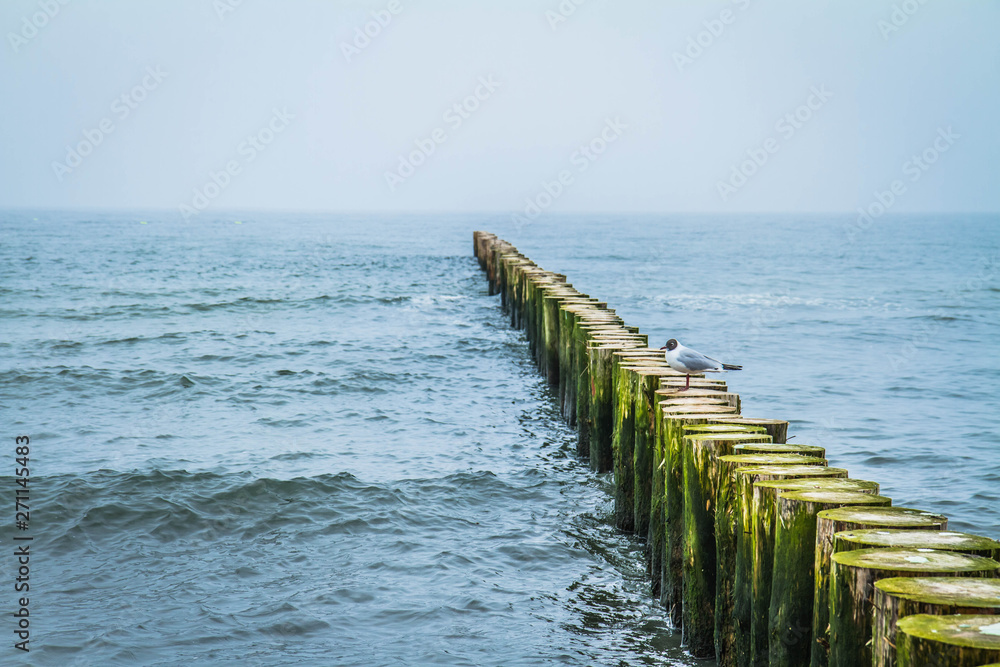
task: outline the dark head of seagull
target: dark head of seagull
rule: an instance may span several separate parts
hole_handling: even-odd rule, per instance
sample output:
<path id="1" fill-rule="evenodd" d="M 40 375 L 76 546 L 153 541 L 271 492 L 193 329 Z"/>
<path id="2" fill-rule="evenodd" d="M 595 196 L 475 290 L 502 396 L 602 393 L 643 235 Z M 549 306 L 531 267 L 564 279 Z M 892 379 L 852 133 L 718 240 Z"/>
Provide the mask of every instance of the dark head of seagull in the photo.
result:
<path id="1" fill-rule="evenodd" d="M 661 350 L 665 349 L 667 350 L 671 350 L 675 349 L 678 345 L 677 339 L 671 339 L 667 341 L 665 346 L 660 348 Z"/>

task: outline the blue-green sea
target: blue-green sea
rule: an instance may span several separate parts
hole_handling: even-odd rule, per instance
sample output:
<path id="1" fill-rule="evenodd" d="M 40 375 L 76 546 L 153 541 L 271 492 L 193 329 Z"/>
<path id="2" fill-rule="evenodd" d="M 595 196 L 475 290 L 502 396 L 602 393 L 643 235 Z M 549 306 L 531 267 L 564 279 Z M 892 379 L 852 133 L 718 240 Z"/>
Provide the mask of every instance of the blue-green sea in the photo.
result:
<path id="1" fill-rule="evenodd" d="M 0 519 L 3 553 L 13 552 L 14 436 L 31 437 L 31 652 L 14 651 L 14 617 L 0 622 L 0 663 L 15 665 L 693 665 L 657 603 L 649 598 L 640 543 L 611 525 L 610 482 L 575 457 L 575 433 L 561 421 L 552 390 L 536 372 L 522 332 L 511 330 L 472 253 L 472 230 L 485 229 L 504 237 L 545 268 L 566 274 L 575 287 L 601 299 L 658 344 L 671 338 L 745 369 L 725 376 L 747 415 L 790 420 L 793 440 L 825 446 L 831 463 L 879 483 L 896 505 L 943 512 L 953 528 L 1000 538 L 1000 218 L 979 216 L 896 216 L 860 228 L 852 216 L 550 216 L 522 226 L 501 215 L 366 216 L 232 212 L 185 224 L 173 213 L 77 211 L 0 211 L 0 496 L 8 510 Z M 15 563 L 0 556 L 0 607 L 15 610 Z"/>

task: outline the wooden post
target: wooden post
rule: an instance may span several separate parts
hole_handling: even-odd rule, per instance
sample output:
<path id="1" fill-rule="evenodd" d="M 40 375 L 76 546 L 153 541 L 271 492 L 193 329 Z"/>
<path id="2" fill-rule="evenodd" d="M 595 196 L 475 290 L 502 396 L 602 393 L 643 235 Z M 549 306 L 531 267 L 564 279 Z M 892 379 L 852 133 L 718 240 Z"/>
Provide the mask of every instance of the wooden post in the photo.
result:
<path id="1" fill-rule="evenodd" d="M 916 614 L 932 614 L 939 616 L 958 614 L 989 615 L 1000 615 L 1000 579 L 990 578 L 947 577 L 894 577 L 875 581 L 873 637 L 872 645 L 873 667 L 896 667 L 897 624 L 899 619 Z"/>
<path id="2" fill-rule="evenodd" d="M 874 615 L 871 602 L 875 581 L 892 577 L 948 576 L 995 577 L 1000 564 L 992 559 L 955 552 L 939 551 L 931 549 L 863 549 L 833 554 L 830 590 L 830 667 L 851 667 L 874 664 L 871 642 Z M 902 621 L 897 630 L 902 633 Z"/>
<path id="3" fill-rule="evenodd" d="M 575 396 L 576 386 L 575 331 L 578 321 L 590 316 L 603 317 L 602 312 L 596 300 L 583 296 L 579 298 L 566 298 L 561 301 L 558 308 L 559 324 L 558 357 L 558 392 L 561 414 L 571 426 L 575 426 L 576 414 L 576 400 Z"/>
<path id="4" fill-rule="evenodd" d="M 938 616 L 918 614 L 900 620 L 898 625 L 899 641 L 897 645 L 897 664 L 901 667 L 992 667 L 983 663 L 1000 663 L 1000 626 L 996 616 L 982 615 L 968 615 Z"/>
<path id="5" fill-rule="evenodd" d="M 958 552 L 1000 560 L 1000 543 L 988 537 L 946 530 L 932 531 L 905 529 L 886 530 L 882 529 L 856 529 L 836 533 L 834 537 L 834 553 L 853 550 L 876 548 L 931 549 Z"/>
<path id="6" fill-rule="evenodd" d="M 774 556 L 776 508 L 778 492 L 801 489 L 796 483 L 804 479 L 824 480 L 831 479 L 846 481 L 848 473 L 845 469 L 824 467 L 825 463 L 819 466 L 801 465 L 750 467 L 736 469 L 740 523 L 737 548 L 737 566 L 734 583 L 736 600 L 733 621 L 738 646 L 749 656 L 751 665 L 768 665 L 769 614 Z M 780 455 L 787 458 L 809 458 L 798 455 Z M 852 489 L 866 493 L 865 488 Z M 842 488 L 838 486 L 817 488 Z"/>
<path id="7" fill-rule="evenodd" d="M 762 418 L 754 418 L 739 416 L 731 416 L 729 417 L 720 417 L 711 421 L 715 423 L 755 425 L 762 426 L 768 434 L 772 436 L 772 441 L 776 443 L 785 443 L 787 438 L 788 421 Z"/>
<path id="8" fill-rule="evenodd" d="M 665 542 L 665 517 L 663 513 L 665 486 L 664 462 L 660 429 L 657 434 L 654 455 L 653 515 L 660 520 L 651 520 L 650 540 L 652 547 L 653 558 L 651 570 L 656 582 L 659 578 L 656 573 L 662 572 L 662 560 Z M 749 425 L 699 424 L 686 424 L 682 432 L 684 437 L 697 434 L 746 435 L 764 436 L 765 441 L 771 440 L 762 427 Z M 718 546 L 719 534 L 718 528 L 720 512 L 731 512 L 730 481 L 730 465 L 722 462 L 720 458 L 717 464 L 723 468 L 719 472 L 719 481 L 720 489 L 717 493 L 716 508 L 716 553 L 721 556 L 721 551 Z M 739 395 L 712 391 L 690 390 L 693 394 L 714 400 L 726 396 L 726 403 L 739 409 Z M 724 596 L 731 596 L 731 572 L 724 569 L 726 565 L 717 559 L 717 572 L 723 571 L 726 575 L 722 577 L 717 576 L 717 591 L 721 590 Z M 692 400 L 689 398 L 679 399 L 674 398 L 658 401 L 657 425 L 662 425 L 662 408 L 666 405 L 675 405 L 677 400 Z M 658 398 L 671 395 L 677 396 L 681 394 L 658 390 L 656 394 Z M 724 495 L 722 501 L 718 500 L 720 494 Z M 740 447 L 742 440 L 734 446 Z M 716 606 L 718 610 L 718 592 Z M 722 522 L 727 523 L 723 517 Z"/>
<path id="9" fill-rule="evenodd" d="M 699 433 L 683 436 L 683 516 L 682 625 L 689 652 L 696 657 L 709 657 L 718 654 L 716 636 L 723 653 L 729 654 L 730 644 L 725 633 L 716 631 L 716 611 L 718 567 L 717 556 L 723 559 L 723 597 L 730 600 L 730 574 L 734 555 L 728 539 L 732 532 L 716 535 L 716 522 L 722 514 L 732 515 L 731 485 L 721 477 L 726 467 L 718 458 L 732 454 L 735 445 L 742 442 L 767 442 L 771 437 L 764 433 Z M 724 548 L 720 552 L 717 543 L 720 538 Z"/>
<path id="10" fill-rule="evenodd" d="M 590 365 L 588 347 L 592 339 L 593 334 L 599 331 L 623 331 L 619 324 L 596 325 L 591 323 L 594 319 L 588 318 L 574 328 L 575 340 L 574 360 L 576 389 L 574 393 L 576 398 L 575 419 L 578 431 L 577 453 L 584 458 L 590 458 L 590 438 L 592 425 L 590 416 L 591 394 Z M 610 318 L 617 318 L 612 315 L 604 315 Z M 605 309 L 604 313 L 610 312 Z"/>
<path id="11" fill-rule="evenodd" d="M 811 667 L 827 667 L 829 660 L 829 581 L 834 535 L 844 530 L 879 528 L 904 528 L 939 531 L 947 527 L 947 517 L 919 510 L 899 507 L 845 507 L 821 511 L 817 517 L 814 570 L 815 574 L 812 626 Z"/>
<path id="12" fill-rule="evenodd" d="M 710 424 L 697 424 L 685 426 L 684 429 L 685 434 L 700 433 L 767 433 L 763 427 L 749 425 L 733 424 Z M 719 392 L 706 391 L 702 394 L 709 397 L 720 394 Z M 756 443 L 747 443 L 748 447 Z"/>
<path id="13" fill-rule="evenodd" d="M 737 455 L 719 457 L 719 484 L 716 497 L 715 516 L 717 588 L 715 610 L 716 659 L 721 667 L 738 664 L 749 664 L 750 642 L 749 636 L 750 614 L 749 600 L 752 577 L 752 545 L 749 539 L 752 529 L 749 497 L 745 500 L 741 497 L 743 493 L 749 493 L 749 487 L 741 492 L 737 469 L 755 469 L 757 475 L 777 474 L 787 479 L 809 474 L 820 475 L 819 480 L 846 477 L 846 470 L 825 468 L 827 459 L 797 455 Z M 739 604 L 742 623 L 738 626 L 733 614 Z M 736 444 L 733 450 L 739 450 L 745 444 Z M 759 468 L 763 463 L 772 467 Z"/>
<path id="14" fill-rule="evenodd" d="M 683 487 L 683 439 L 685 426 L 706 421 L 705 415 L 733 414 L 736 409 L 729 406 L 699 406 L 681 407 L 667 406 L 663 413 L 663 444 L 664 493 L 662 502 L 664 517 L 664 541 L 663 564 L 661 574 L 661 598 L 667 606 L 672 622 L 678 627 L 682 627 L 682 642 L 684 637 L 682 624 L 683 576 L 683 525 L 684 518 Z"/>
<path id="15" fill-rule="evenodd" d="M 550 385 L 558 386 L 559 380 L 559 354 L 560 330 L 559 305 L 565 298 L 580 297 L 579 292 L 560 286 L 543 289 L 542 304 L 542 338 L 543 342 L 540 368 Z"/>
<path id="16" fill-rule="evenodd" d="M 611 471 L 613 467 L 613 455 L 614 411 L 613 356 L 615 352 L 639 344 L 628 342 L 615 342 L 611 343 L 592 343 L 587 347 L 589 375 L 591 383 L 589 416 L 590 420 L 590 458 L 591 468 L 602 473 Z"/>
<path id="17" fill-rule="evenodd" d="M 769 629 L 769 646 L 770 665 L 777 667 L 801 667 L 809 663 L 811 652 L 813 598 L 815 587 L 815 554 L 817 515 L 820 511 L 848 505 L 859 506 L 891 505 L 891 498 L 852 491 L 790 491 L 779 494 L 777 502 L 774 559 L 771 589 Z"/>
<path id="18" fill-rule="evenodd" d="M 634 499 L 634 518 L 635 532 L 647 540 L 647 565 L 651 564 L 650 533 L 650 521 L 652 506 L 652 491 L 654 484 L 654 469 L 656 426 L 656 393 L 661 375 L 677 373 L 664 365 L 659 367 L 638 368 L 634 370 L 635 376 L 634 380 L 635 392 L 633 399 L 634 409 L 634 444 L 633 449 Z M 707 405 L 707 399 L 694 398 L 695 405 Z"/>
<path id="19" fill-rule="evenodd" d="M 662 394 L 659 389 L 653 392 L 653 408 L 649 426 L 651 431 L 645 436 L 649 438 L 649 447 L 652 453 L 650 476 L 649 525 L 647 536 L 647 562 L 652 581 L 651 590 L 653 596 L 659 598 L 661 594 L 663 559 L 665 551 L 665 516 L 664 509 L 665 479 L 663 441 L 663 419 L 664 409 L 668 412 L 674 408 L 696 405 L 714 406 L 719 405 L 730 405 L 729 402 L 719 403 L 718 392 L 713 397 L 697 396 L 659 400 Z M 637 409 L 636 440 L 640 439 L 640 420 Z M 666 376 L 659 376 L 660 381 Z M 684 428 L 686 434 L 689 427 Z"/>
<path id="20" fill-rule="evenodd" d="M 736 565 L 729 575 L 732 579 L 732 605 L 723 605 L 717 608 L 724 617 L 717 621 L 728 635 L 723 641 L 732 646 L 732 650 L 725 654 L 735 656 L 736 664 L 743 666 L 751 665 L 751 602 L 753 571 L 753 523 L 751 511 L 753 481 L 757 479 L 771 479 L 771 475 L 780 474 L 779 469 L 785 469 L 785 478 L 813 474 L 829 477 L 831 472 L 815 472 L 803 466 L 826 468 L 826 459 L 787 454 L 774 455 L 754 454 L 738 454 L 720 457 L 720 463 L 724 468 L 721 483 L 729 486 L 732 499 L 731 521 L 726 521 L 725 525 L 716 524 L 717 536 L 726 530 L 730 533 L 722 538 L 722 545 L 733 544 L 733 555 L 725 554 L 720 557 L 725 561 L 732 560 Z M 835 469 L 832 476 L 846 477 L 846 470 Z M 747 478 L 742 474 L 744 470 L 750 471 Z"/>
<path id="21" fill-rule="evenodd" d="M 612 373 L 613 390 L 612 403 L 614 414 L 614 428 L 612 438 L 613 465 L 615 498 L 614 506 L 615 524 L 620 530 L 630 532 L 634 531 L 634 493 L 633 448 L 635 431 L 634 422 L 634 398 L 635 390 L 631 375 L 626 368 L 620 363 L 621 353 L 615 352 L 619 359 L 619 363 L 614 366 Z"/>
<path id="22" fill-rule="evenodd" d="M 801 444 L 759 443 L 748 443 L 735 446 L 734 454 L 789 454 L 823 458 L 825 457 L 825 448 L 811 445 Z"/>

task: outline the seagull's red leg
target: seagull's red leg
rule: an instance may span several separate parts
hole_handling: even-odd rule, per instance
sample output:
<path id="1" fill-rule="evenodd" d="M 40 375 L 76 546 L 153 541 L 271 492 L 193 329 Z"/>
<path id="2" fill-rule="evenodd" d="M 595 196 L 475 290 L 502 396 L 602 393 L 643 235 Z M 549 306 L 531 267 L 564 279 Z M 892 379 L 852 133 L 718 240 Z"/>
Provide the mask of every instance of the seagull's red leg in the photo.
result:
<path id="1" fill-rule="evenodd" d="M 686 375 L 686 385 L 684 389 L 686 390 L 690 388 L 690 375 Z"/>

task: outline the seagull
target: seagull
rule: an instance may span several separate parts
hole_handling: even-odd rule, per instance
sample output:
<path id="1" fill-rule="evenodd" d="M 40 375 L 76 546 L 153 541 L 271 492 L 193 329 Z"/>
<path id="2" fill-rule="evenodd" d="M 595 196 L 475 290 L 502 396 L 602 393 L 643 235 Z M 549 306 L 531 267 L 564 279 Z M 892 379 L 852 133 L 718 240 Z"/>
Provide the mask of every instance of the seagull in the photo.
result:
<path id="1" fill-rule="evenodd" d="M 718 372 L 742 370 L 742 366 L 737 365 L 725 364 L 682 345 L 675 339 L 670 339 L 661 350 L 665 350 L 665 360 L 673 370 L 686 374 L 686 383 L 685 390 L 690 388 L 690 374 L 708 372 Z"/>

